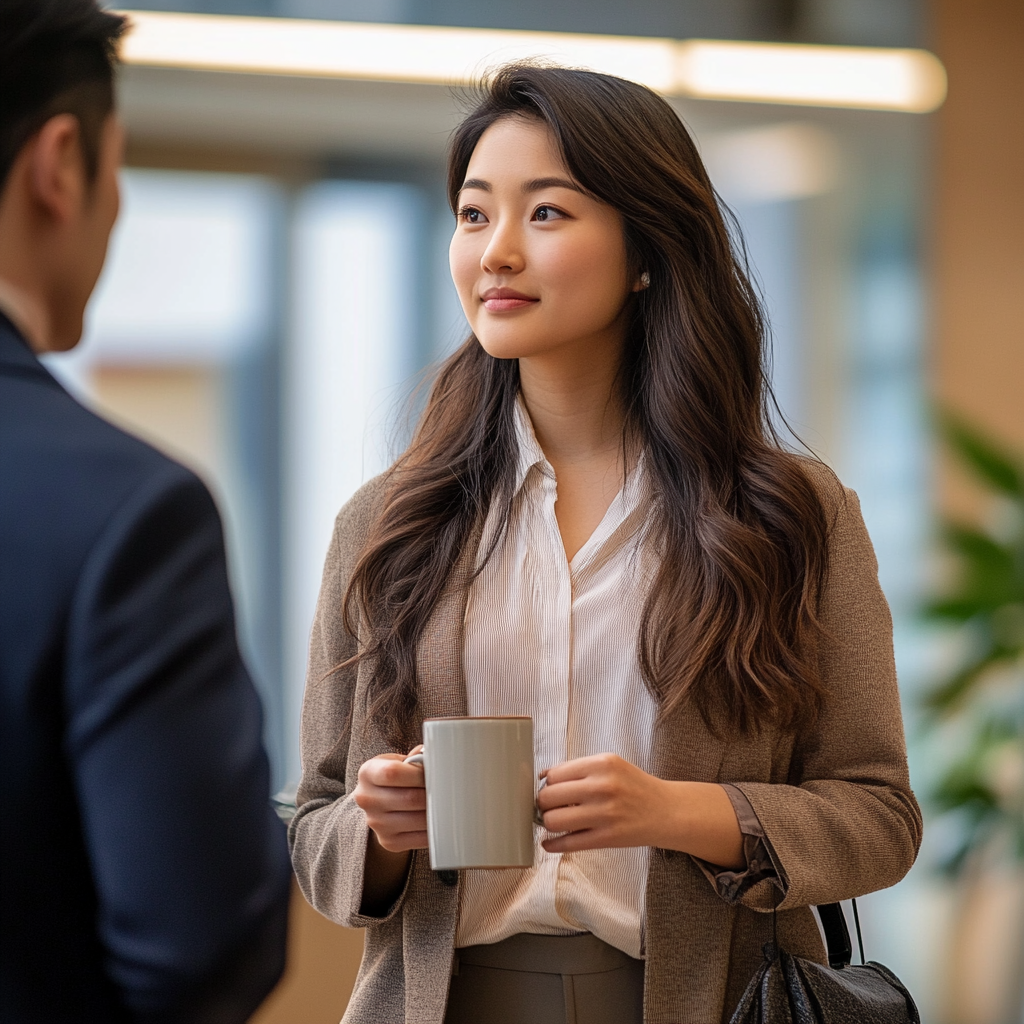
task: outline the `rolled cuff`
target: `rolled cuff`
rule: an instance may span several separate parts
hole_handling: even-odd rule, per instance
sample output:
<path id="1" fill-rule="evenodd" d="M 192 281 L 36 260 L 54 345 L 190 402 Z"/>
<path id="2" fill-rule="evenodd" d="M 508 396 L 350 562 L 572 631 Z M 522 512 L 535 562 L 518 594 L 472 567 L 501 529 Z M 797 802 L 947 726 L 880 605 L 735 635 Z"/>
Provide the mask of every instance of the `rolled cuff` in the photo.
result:
<path id="1" fill-rule="evenodd" d="M 774 885 L 784 896 L 787 888 L 782 874 L 775 863 L 762 826 L 746 796 L 737 787 L 727 784 L 721 784 L 732 804 L 743 839 L 743 852 L 745 866 L 738 870 L 725 870 L 698 858 L 693 859 L 721 897 L 730 904 L 737 903 L 748 890 L 760 882 L 767 881 Z"/>

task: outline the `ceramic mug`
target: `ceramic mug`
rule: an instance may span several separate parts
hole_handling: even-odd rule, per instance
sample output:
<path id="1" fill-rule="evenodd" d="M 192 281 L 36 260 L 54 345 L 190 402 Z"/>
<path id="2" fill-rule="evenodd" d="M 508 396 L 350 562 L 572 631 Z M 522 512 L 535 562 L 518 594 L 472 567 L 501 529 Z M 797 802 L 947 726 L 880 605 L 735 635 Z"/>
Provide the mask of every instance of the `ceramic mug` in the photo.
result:
<path id="1" fill-rule="evenodd" d="M 406 758 L 406 763 L 423 765 L 427 795 L 427 820 L 430 863 L 433 870 L 526 867 L 534 865 L 533 827 L 535 806 L 536 778 L 534 767 L 532 718 L 526 717 L 463 717 L 425 720 L 423 729 L 424 751 Z"/>

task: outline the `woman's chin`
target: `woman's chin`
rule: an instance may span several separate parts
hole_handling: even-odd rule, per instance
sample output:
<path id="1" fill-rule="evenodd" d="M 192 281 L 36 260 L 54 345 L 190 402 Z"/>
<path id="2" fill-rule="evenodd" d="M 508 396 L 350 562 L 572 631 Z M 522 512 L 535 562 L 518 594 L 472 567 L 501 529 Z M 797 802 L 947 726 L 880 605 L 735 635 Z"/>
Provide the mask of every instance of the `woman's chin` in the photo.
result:
<path id="1" fill-rule="evenodd" d="M 542 355 L 557 347 L 528 339 L 481 337 L 477 334 L 477 338 L 484 351 L 495 359 L 519 359 Z"/>

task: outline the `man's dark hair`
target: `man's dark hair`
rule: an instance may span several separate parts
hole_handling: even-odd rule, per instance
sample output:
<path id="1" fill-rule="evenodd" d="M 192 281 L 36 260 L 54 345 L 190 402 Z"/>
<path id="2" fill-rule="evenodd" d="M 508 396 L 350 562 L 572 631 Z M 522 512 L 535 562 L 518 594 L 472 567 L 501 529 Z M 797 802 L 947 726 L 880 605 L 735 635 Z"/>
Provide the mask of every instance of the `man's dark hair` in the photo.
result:
<path id="1" fill-rule="evenodd" d="M 0 12 L 0 190 L 5 185 L 12 166 L 24 143 L 53 116 L 67 112 L 78 118 L 83 159 L 90 179 L 96 174 L 103 122 L 114 106 L 114 73 L 117 62 L 116 46 L 127 25 L 126 18 L 101 9 L 95 0 L 2 0 Z"/>

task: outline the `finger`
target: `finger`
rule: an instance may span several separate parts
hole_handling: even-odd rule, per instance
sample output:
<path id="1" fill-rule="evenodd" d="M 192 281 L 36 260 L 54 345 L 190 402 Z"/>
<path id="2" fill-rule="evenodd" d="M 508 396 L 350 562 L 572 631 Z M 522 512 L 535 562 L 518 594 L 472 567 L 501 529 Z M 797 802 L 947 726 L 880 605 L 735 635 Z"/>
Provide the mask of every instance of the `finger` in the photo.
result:
<path id="1" fill-rule="evenodd" d="M 563 807 L 543 813 L 544 826 L 548 831 L 557 833 L 584 830 L 602 827 L 608 824 L 604 817 L 594 813 L 593 809 L 582 807 Z"/>
<path id="2" fill-rule="evenodd" d="M 406 756 L 411 756 L 415 754 L 423 752 L 425 746 L 421 743 L 413 747 Z"/>
<path id="3" fill-rule="evenodd" d="M 621 831 L 605 828 L 596 828 L 577 831 L 553 837 L 542 842 L 546 851 L 556 853 L 569 853 L 583 850 L 623 848 L 633 847 L 637 845 L 629 835 L 624 835 Z"/>
<path id="4" fill-rule="evenodd" d="M 394 812 L 390 813 L 367 816 L 367 822 L 371 829 L 379 835 L 385 835 L 393 837 L 403 832 L 417 832 L 426 830 L 426 819 L 423 812 Z"/>
<path id="5" fill-rule="evenodd" d="M 354 802 L 365 812 L 378 814 L 393 811 L 425 811 L 426 801 L 426 792 L 422 787 L 384 787 L 372 785 L 365 780 L 361 780 L 353 793 Z"/>
<path id="6" fill-rule="evenodd" d="M 382 847 L 390 852 L 401 852 L 418 849 L 428 849 L 427 831 L 410 831 L 400 833 L 394 836 L 386 837 L 378 835 L 378 842 Z"/>
<path id="7" fill-rule="evenodd" d="M 424 812 L 426 808 L 426 797 L 424 788 L 365 787 L 357 796 L 356 802 L 366 813 L 378 815 L 390 813 L 411 812 Z"/>
<path id="8" fill-rule="evenodd" d="M 610 769 L 616 759 L 614 755 L 598 754 L 566 761 L 551 767 L 543 773 L 547 780 L 548 786 L 569 781 L 580 779 Z"/>
<path id="9" fill-rule="evenodd" d="M 358 780 L 363 783 L 378 777 L 388 764 L 400 763 L 404 760 L 401 755 L 394 753 L 384 753 L 369 759 L 360 766 L 358 773 Z"/>
<path id="10" fill-rule="evenodd" d="M 426 791 L 423 785 L 403 786 L 377 785 L 361 780 L 354 795 L 357 802 L 364 810 L 371 806 L 376 807 L 392 808 L 396 810 L 421 809 L 425 807 Z"/>
<path id="11" fill-rule="evenodd" d="M 360 770 L 360 780 L 372 785 L 387 788 L 423 788 L 425 784 L 423 771 L 420 766 L 406 764 L 401 760 L 376 758 L 365 763 Z"/>
<path id="12" fill-rule="evenodd" d="M 593 786 L 589 784 L 589 780 L 584 779 L 548 785 L 538 793 L 537 800 L 538 807 L 543 811 L 566 806 L 585 803 L 594 798 Z"/>

